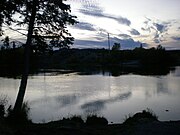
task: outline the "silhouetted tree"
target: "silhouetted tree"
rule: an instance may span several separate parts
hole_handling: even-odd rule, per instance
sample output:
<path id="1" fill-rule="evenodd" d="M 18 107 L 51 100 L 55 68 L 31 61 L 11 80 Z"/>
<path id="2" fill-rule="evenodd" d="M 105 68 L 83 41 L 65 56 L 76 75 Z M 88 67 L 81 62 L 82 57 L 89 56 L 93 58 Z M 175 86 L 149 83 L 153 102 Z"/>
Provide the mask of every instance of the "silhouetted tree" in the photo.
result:
<path id="1" fill-rule="evenodd" d="M 4 50 L 5 48 L 2 44 L 1 46 L 1 50 Z"/>
<path id="2" fill-rule="evenodd" d="M 71 15 L 70 12 L 70 5 L 65 4 L 62 0 L 0 0 L 0 34 L 3 34 L 2 27 L 3 23 L 9 26 L 14 23 L 17 25 L 22 26 L 27 29 L 27 37 L 25 46 L 24 61 L 24 70 L 23 72 L 18 94 L 14 108 L 14 112 L 19 112 L 22 106 L 23 101 L 25 93 L 27 82 L 29 70 L 29 60 L 30 50 L 32 43 L 33 35 L 35 35 L 44 38 L 49 37 L 47 38 L 52 37 L 56 38 L 56 40 L 70 44 L 72 44 L 73 38 L 66 28 L 67 23 L 68 24 L 72 24 L 76 23 L 75 19 L 76 17 Z M 13 16 L 16 15 L 16 18 Z"/>
<path id="3" fill-rule="evenodd" d="M 143 44 L 141 42 L 140 46 L 141 50 L 143 48 Z"/>
<path id="4" fill-rule="evenodd" d="M 121 46 L 120 43 L 114 43 L 113 48 L 112 46 L 112 50 L 120 50 Z"/>
<path id="5" fill-rule="evenodd" d="M 158 45 L 156 49 L 159 50 L 165 50 L 164 46 L 163 48 L 162 45 Z"/>
<path id="6" fill-rule="evenodd" d="M 2 39 L 3 43 L 5 49 L 9 49 L 10 47 L 10 41 L 8 36 L 6 36 L 3 40 Z"/>
<path id="7" fill-rule="evenodd" d="M 32 39 L 32 43 L 31 48 L 33 53 L 46 53 L 44 52 L 49 51 L 53 49 L 53 48 L 48 45 L 44 38 L 36 34 L 35 34 Z"/>
<path id="8" fill-rule="evenodd" d="M 12 41 L 12 44 L 14 46 L 12 46 L 14 50 L 16 48 L 16 44 L 15 41 Z"/>

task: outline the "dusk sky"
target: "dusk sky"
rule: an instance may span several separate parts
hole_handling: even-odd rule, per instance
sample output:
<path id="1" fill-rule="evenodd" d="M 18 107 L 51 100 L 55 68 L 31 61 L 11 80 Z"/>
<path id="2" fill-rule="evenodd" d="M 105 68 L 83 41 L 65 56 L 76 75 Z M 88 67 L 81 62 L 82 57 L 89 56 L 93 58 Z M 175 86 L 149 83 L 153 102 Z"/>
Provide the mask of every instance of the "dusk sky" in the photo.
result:
<path id="1" fill-rule="evenodd" d="M 108 44 L 107 39 L 107 33 L 111 34 L 110 35 L 111 46 L 116 42 L 121 44 L 122 49 L 132 49 L 136 47 L 139 47 L 142 42 L 143 46 L 147 48 L 156 46 L 160 44 L 167 49 L 180 49 L 180 11 L 179 7 L 180 3 L 180 0 L 131 0 L 82 0 L 67 0 L 66 4 L 67 3 L 71 4 L 72 14 L 77 16 L 79 23 L 74 26 L 68 26 L 69 30 L 75 38 L 75 41 L 73 47 L 78 48 L 107 48 Z M 12 40 L 13 39 L 19 40 L 23 41 L 24 37 L 7 29 L 6 32 Z"/>
<path id="2" fill-rule="evenodd" d="M 139 46 L 142 42 L 145 47 L 152 47 L 156 46 L 160 44 L 168 49 L 180 49 L 180 11 L 179 7 L 180 3 L 180 0 L 137 0 L 139 1 L 131 0 L 112 0 L 114 1 L 106 0 L 88 0 L 90 1 L 82 0 L 69 0 L 69 3 L 71 3 L 72 13 L 77 16 L 80 23 L 75 26 L 70 30 L 76 40 L 74 46 L 75 47 L 86 47 L 90 48 L 93 47 L 97 48 L 102 47 L 107 47 L 107 33 L 110 33 L 111 45 L 113 45 L 113 42 L 120 42 L 123 49 L 130 49 Z"/>

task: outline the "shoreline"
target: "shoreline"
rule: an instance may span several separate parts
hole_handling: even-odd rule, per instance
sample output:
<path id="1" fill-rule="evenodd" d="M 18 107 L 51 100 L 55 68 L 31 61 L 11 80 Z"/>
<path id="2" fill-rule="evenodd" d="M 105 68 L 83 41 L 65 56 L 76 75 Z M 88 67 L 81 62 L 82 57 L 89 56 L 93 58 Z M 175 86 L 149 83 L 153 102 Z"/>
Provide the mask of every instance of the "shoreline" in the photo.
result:
<path id="1" fill-rule="evenodd" d="M 108 122 L 105 118 L 96 116 L 90 116 L 88 121 L 88 117 L 86 121 L 84 123 L 80 116 L 75 116 L 71 118 L 63 118 L 62 120 L 54 121 L 46 123 L 18 123 L 17 121 L 13 121 L 13 122 L 8 124 L 5 122 L 0 121 L 0 135 L 60 135 L 113 135 L 146 135 L 144 134 L 153 135 L 179 135 L 180 133 L 179 126 L 180 128 L 180 120 L 174 121 L 159 121 L 155 115 L 150 112 L 144 111 L 137 113 L 133 116 L 126 119 L 125 122 L 121 123 L 112 124 L 108 124 Z"/>
<path id="2" fill-rule="evenodd" d="M 179 135 L 180 133 L 179 126 L 180 128 L 180 120 L 176 121 L 166 121 L 160 122 L 162 121 L 157 121 L 145 122 L 141 121 L 129 124 L 109 124 L 105 126 L 96 126 L 78 125 L 76 122 L 76 126 L 72 125 L 70 126 L 64 125 L 60 125 L 57 121 L 48 123 L 38 124 L 32 124 L 20 127 L 15 127 L 11 126 L 9 127 L 5 125 L 0 124 L 0 135 L 58 135 L 56 134 L 65 135 L 146 135 L 144 134 L 153 135 Z"/>

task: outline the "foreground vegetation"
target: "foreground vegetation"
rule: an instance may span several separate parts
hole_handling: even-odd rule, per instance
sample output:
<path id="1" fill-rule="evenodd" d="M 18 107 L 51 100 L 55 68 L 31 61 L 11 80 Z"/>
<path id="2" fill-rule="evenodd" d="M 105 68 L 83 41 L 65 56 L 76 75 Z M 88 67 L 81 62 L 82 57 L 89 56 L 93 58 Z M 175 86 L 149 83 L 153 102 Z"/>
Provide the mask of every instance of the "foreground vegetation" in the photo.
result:
<path id="1" fill-rule="evenodd" d="M 33 123 L 26 118 L 28 117 L 23 117 L 19 116 L 13 118 L 8 116 L 4 117 L 1 116 L 0 121 L 0 134 L 3 135 L 53 135 L 59 135 L 57 134 L 66 135 L 143 135 L 148 133 L 148 135 L 179 135 L 180 133 L 179 127 L 180 125 L 180 121 L 172 122 L 174 121 L 166 122 L 162 122 L 158 121 L 157 117 L 153 113 L 146 110 L 143 111 L 138 113 L 137 113 L 133 116 L 126 119 L 124 123 L 120 124 L 108 124 L 108 121 L 103 117 L 99 117 L 95 115 L 90 116 L 89 115 L 85 121 L 79 116 L 74 116 L 70 118 L 63 118 L 62 120 L 54 121 L 48 123 L 38 124 Z M 27 111 L 23 111 L 23 114 L 28 112 Z"/>
<path id="2" fill-rule="evenodd" d="M 21 110 L 19 114 L 14 115 L 13 111 L 11 108 L 11 106 L 7 108 L 7 98 L 1 98 L 0 101 L 0 135 L 51 135 L 55 135 L 59 134 L 64 135 L 143 135 L 148 133 L 148 135 L 180 135 L 179 125 L 180 127 L 180 121 L 176 121 L 164 122 L 159 121 L 157 116 L 149 109 L 137 113 L 132 116 L 128 116 L 122 124 L 109 124 L 106 118 L 95 115 L 89 115 L 85 120 L 80 116 L 75 116 L 68 118 L 64 118 L 60 120 L 56 121 L 52 121 L 47 123 L 42 123 L 40 124 L 34 123 L 30 120 L 28 115 L 29 113 L 29 107 L 27 103 L 24 103 Z"/>

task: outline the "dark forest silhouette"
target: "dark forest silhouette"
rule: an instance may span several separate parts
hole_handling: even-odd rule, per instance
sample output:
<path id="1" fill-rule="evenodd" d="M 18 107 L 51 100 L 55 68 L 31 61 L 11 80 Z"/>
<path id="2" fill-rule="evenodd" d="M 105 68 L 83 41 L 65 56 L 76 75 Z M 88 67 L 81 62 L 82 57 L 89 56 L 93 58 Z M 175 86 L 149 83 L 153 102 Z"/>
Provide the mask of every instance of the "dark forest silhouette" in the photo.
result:
<path id="1" fill-rule="evenodd" d="M 92 74 L 110 72 L 112 76 L 117 76 L 123 74 L 131 73 L 149 75 L 167 75 L 172 67 L 180 65 L 180 50 L 175 50 L 167 51 L 163 48 L 160 47 L 156 48 L 145 49 L 141 47 L 131 50 L 111 50 L 111 51 L 104 49 L 61 49 L 57 51 L 54 51 L 42 53 L 31 51 L 30 56 L 31 57 L 30 62 L 30 73 L 33 74 L 43 70 L 43 72 L 48 72 L 52 71 L 56 72 L 60 69 L 71 70 L 71 72 L 80 72 L 80 74 Z M 23 48 L 19 48 L 4 50 L 0 50 L 0 76 L 14 77 L 18 77 L 22 73 L 23 63 Z"/>

